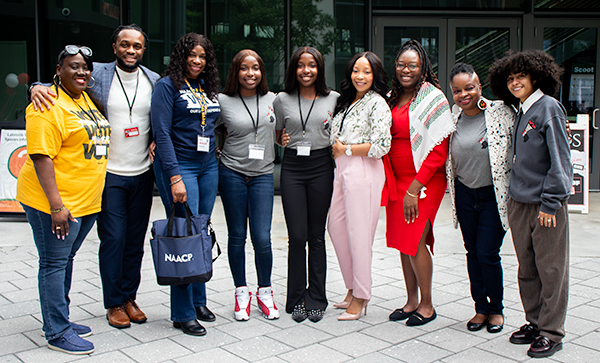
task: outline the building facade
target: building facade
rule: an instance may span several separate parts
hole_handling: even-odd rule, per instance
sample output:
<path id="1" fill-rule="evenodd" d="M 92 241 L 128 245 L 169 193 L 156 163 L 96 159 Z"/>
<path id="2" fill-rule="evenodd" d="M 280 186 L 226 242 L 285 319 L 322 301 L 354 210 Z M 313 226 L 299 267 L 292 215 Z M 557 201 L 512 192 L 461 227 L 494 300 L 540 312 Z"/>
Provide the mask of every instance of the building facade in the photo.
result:
<path id="1" fill-rule="evenodd" d="M 598 67 L 600 60 L 600 2 L 596 0 L 146 0 L 0 0 L 0 26 L 2 37 L 0 41 L 0 75 L 5 81 L 6 92 L 0 92 L 0 128 L 21 124 L 27 102 L 26 93 L 27 85 L 36 80 L 49 82 L 55 70 L 56 56 L 65 44 L 87 45 L 93 49 L 95 61 L 107 62 L 115 60 L 110 41 L 112 32 L 119 24 L 138 23 L 147 33 L 150 40 L 142 63 L 160 73 L 165 69 L 172 48 L 181 35 L 191 31 L 207 35 L 215 45 L 222 84 L 226 78 L 231 60 L 240 49 L 252 48 L 262 56 L 266 64 L 269 87 L 276 92 L 283 88 L 285 68 L 291 53 L 301 45 L 313 45 L 325 55 L 328 86 L 338 89 L 347 61 L 357 52 L 371 50 L 380 56 L 390 75 L 397 50 L 404 41 L 413 38 L 422 42 L 431 58 L 443 89 L 449 91 L 447 76 L 454 63 L 461 61 L 473 64 L 484 84 L 484 95 L 492 97 L 484 83 L 489 65 L 508 50 L 543 49 L 555 57 L 565 70 L 560 98 L 572 119 L 582 113 L 590 115 L 590 189 L 600 189 L 600 133 L 594 119 L 600 106 Z"/>

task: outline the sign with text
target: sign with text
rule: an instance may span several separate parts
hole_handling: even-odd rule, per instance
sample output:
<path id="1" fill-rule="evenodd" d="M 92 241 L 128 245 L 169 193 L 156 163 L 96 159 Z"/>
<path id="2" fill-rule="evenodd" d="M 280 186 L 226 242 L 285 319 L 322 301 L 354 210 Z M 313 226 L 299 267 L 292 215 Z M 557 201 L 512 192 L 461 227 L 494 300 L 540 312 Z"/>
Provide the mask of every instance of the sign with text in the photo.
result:
<path id="1" fill-rule="evenodd" d="M 24 212 L 20 204 L 16 201 L 17 181 L 19 173 L 27 158 L 26 137 L 26 130 L 16 130 L 2 129 L 0 137 L 0 212 Z"/>
<path id="2" fill-rule="evenodd" d="M 571 135 L 572 136 L 570 145 L 571 151 L 571 162 L 573 166 L 573 182 L 571 191 L 571 195 L 568 201 L 568 207 L 569 211 L 578 211 L 584 214 L 588 214 L 589 202 L 589 122 L 585 122 L 586 117 L 578 117 L 578 123 L 570 123 Z M 588 116 L 587 120 L 589 120 L 589 115 L 578 115 L 581 116 Z"/>

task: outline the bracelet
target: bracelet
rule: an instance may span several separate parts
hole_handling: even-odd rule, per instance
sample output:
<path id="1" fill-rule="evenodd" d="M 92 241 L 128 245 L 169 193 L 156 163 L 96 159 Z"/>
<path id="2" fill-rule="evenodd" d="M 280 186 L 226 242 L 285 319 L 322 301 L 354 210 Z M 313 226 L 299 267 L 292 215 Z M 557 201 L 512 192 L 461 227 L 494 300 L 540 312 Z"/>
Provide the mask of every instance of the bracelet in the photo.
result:
<path id="1" fill-rule="evenodd" d="M 182 177 L 178 178 L 180 179 L 175 180 L 175 181 L 170 183 L 170 186 L 172 186 L 181 181 L 182 181 Z"/>
<path id="2" fill-rule="evenodd" d="M 64 204 L 58 209 L 53 209 L 55 210 L 51 209 L 51 211 L 50 209 L 51 213 L 56 213 L 60 212 L 65 209 L 65 205 Z"/>
<path id="3" fill-rule="evenodd" d="M 411 197 L 416 198 L 418 198 L 418 195 L 415 195 L 411 193 L 407 190 L 406 193 L 407 194 Z"/>

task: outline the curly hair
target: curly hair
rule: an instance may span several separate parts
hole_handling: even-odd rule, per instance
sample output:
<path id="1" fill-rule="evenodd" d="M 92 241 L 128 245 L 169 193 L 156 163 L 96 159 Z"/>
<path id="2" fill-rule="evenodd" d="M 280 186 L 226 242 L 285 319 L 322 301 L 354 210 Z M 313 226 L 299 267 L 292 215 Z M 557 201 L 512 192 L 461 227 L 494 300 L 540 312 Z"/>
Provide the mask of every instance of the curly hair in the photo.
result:
<path id="1" fill-rule="evenodd" d="M 459 74 L 465 73 L 471 76 L 476 73 L 472 65 L 465 63 L 461 62 L 457 62 L 454 66 L 450 72 L 449 78 L 450 82 L 452 82 L 454 77 Z"/>
<path id="2" fill-rule="evenodd" d="M 373 73 L 373 82 L 371 89 L 385 98 L 388 91 L 389 90 L 387 84 L 388 78 L 382 63 L 378 56 L 372 52 L 366 51 L 354 55 L 348 64 L 345 69 L 345 79 L 340 82 L 340 92 L 341 94 L 337 101 L 334 111 L 334 115 L 348 108 L 354 100 L 356 96 L 356 89 L 353 84 L 351 77 L 356 61 L 363 57 L 369 62 Z"/>
<path id="3" fill-rule="evenodd" d="M 394 63 L 396 63 L 402 54 L 408 50 L 412 50 L 416 52 L 422 64 L 420 77 L 417 84 L 414 89 L 412 98 L 416 97 L 424 81 L 426 81 L 434 85 L 436 88 L 441 89 L 438 78 L 434 73 L 429 57 L 419 41 L 413 39 L 405 42 L 401 47 L 398 52 Z M 392 88 L 390 97 L 388 99 L 388 103 L 391 109 L 398 104 L 400 97 L 404 91 L 403 87 L 397 77 L 394 69 L 394 75 L 392 79 Z"/>
<path id="4" fill-rule="evenodd" d="M 331 89 L 326 85 L 325 76 L 325 65 L 323 56 L 315 47 L 305 46 L 296 50 L 292 56 L 289 62 L 285 77 L 285 92 L 288 94 L 298 89 L 297 65 L 301 56 L 306 53 L 312 55 L 315 60 L 317 67 L 317 77 L 315 83 L 316 91 L 318 95 L 329 95 Z"/>
<path id="5" fill-rule="evenodd" d="M 118 37 L 121 31 L 129 29 L 134 30 L 139 32 L 143 35 L 144 39 L 144 46 L 145 48 L 148 44 L 148 38 L 146 34 L 142 29 L 141 27 L 134 23 L 126 25 L 121 25 L 114 30 L 112 35 L 111 38 L 112 44 L 116 44 L 117 40 Z"/>
<path id="6" fill-rule="evenodd" d="M 246 57 L 250 56 L 255 58 L 258 62 L 261 75 L 261 80 L 256 88 L 259 95 L 263 95 L 269 92 L 266 75 L 266 69 L 262 58 L 254 50 L 248 49 L 243 49 L 236 54 L 233 59 L 230 67 L 225 88 L 222 93 L 231 96 L 233 96 L 239 93 L 239 81 L 238 77 L 242 63 Z"/>
<path id="7" fill-rule="evenodd" d="M 181 89 L 185 81 L 187 70 L 187 60 L 191 51 L 197 46 L 200 45 L 206 53 L 206 64 L 198 79 L 204 81 L 203 89 L 210 99 L 216 98 L 219 88 L 219 78 L 216 57 L 213 45 L 206 36 L 195 33 L 187 33 L 179 39 L 172 52 L 170 57 L 170 61 L 162 77 L 170 76 L 173 85 L 177 90 Z"/>
<path id="8" fill-rule="evenodd" d="M 560 78 L 563 72 L 562 67 L 555 62 L 554 58 L 547 53 L 541 50 L 530 50 L 519 52 L 510 52 L 504 57 L 494 62 L 489 71 L 488 80 L 491 89 L 494 95 L 508 104 L 518 107 L 520 102 L 510 91 L 507 84 L 507 80 L 510 75 L 523 73 L 530 76 L 534 90 L 540 89 L 545 94 L 556 97 L 561 84 Z"/>

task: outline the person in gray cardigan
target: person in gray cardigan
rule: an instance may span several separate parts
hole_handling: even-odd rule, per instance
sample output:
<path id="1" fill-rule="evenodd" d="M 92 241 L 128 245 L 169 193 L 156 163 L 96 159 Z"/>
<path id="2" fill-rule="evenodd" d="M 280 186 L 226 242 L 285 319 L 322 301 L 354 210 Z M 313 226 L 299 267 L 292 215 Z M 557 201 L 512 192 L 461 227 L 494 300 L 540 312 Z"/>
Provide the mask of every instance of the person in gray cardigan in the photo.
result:
<path id="1" fill-rule="evenodd" d="M 469 331 L 477 331 L 485 327 L 489 333 L 499 333 L 503 328 L 503 273 L 500 254 L 500 250 L 508 225 L 506 209 L 512 162 L 511 137 L 515 114 L 511 107 L 506 105 L 501 101 L 491 101 L 482 97 L 482 86 L 472 66 L 464 63 L 457 63 L 451 71 L 450 76 L 453 98 L 455 103 L 453 115 L 456 123 L 456 131 L 450 136 L 450 150 L 447 165 L 447 177 L 451 198 L 454 225 L 457 229 L 459 221 L 467 255 L 467 267 L 469 275 L 471 295 L 475 304 L 476 315 L 466 324 Z"/>
<path id="2" fill-rule="evenodd" d="M 562 348 L 562 340 L 565 334 L 564 325 L 567 310 L 569 267 L 569 225 L 567 200 L 571 192 L 573 172 L 570 157 L 569 140 L 565 108 L 552 96 L 559 90 L 561 69 L 550 55 L 542 51 L 525 51 L 509 55 L 495 62 L 489 72 L 490 87 L 495 95 L 506 103 L 519 107 L 513 134 L 513 165 L 509 190 L 508 215 L 513 241 L 519 264 L 518 279 L 521 298 L 527 323 L 511 335 L 510 342 L 516 344 L 530 344 L 527 354 L 532 357 L 549 357 Z"/>

